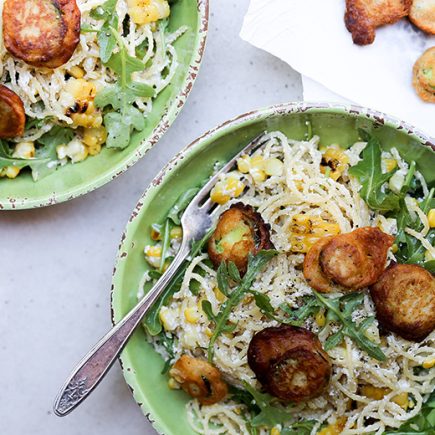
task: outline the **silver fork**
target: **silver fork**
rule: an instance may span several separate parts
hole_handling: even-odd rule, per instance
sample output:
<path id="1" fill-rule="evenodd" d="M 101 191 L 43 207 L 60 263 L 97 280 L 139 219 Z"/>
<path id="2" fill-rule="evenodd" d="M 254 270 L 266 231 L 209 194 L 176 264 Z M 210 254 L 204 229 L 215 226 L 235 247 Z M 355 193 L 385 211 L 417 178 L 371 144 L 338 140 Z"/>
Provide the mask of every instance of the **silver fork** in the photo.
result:
<path id="1" fill-rule="evenodd" d="M 74 370 L 60 391 L 54 403 L 54 413 L 58 416 L 65 416 L 75 408 L 92 392 L 108 371 L 134 331 L 150 308 L 162 293 L 184 261 L 188 258 L 192 242 L 201 240 L 212 225 L 214 216 L 219 208 L 209 198 L 210 191 L 219 179 L 221 175 L 230 171 L 239 157 L 260 147 L 265 142 L 263 133 L 252 141 L 218 171 L 200 190 L 188 206 L 181 219 L 183 234 L 182 242 L 179 250 L 173 261 L 166 271 L 152 288 L 129 313 L 110 330 L 90 351 L 82 360 Z"/>

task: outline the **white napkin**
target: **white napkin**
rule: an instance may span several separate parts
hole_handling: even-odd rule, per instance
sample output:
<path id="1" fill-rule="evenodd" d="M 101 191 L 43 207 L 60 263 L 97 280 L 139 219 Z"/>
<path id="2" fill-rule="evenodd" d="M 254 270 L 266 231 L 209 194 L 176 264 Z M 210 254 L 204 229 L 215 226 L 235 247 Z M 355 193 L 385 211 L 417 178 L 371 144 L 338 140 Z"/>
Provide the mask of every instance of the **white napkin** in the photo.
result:
<path id="1" fill-rule="evenodd" d="M 344 25 L 345 0 L 251 0 L 240 35 L 242 39 L 280 58 L 302 74 L 305 89 L 304 96 L 307 100 L 326 100 L 343 102 L 343 98 L 361 105 L 390 114 L 417 126 L 430 136 L 435 137 L 435 104 L 425 103 L 419 99 L 412 86 L 412 70 L 414 62 L 428 47 L 435 45 L 435 37 L 430 37 L 415 29 L 407 20 L 377 29 L 375 42 L 371 45 L 362 47 L 353 44 L 351 36 Z"/>

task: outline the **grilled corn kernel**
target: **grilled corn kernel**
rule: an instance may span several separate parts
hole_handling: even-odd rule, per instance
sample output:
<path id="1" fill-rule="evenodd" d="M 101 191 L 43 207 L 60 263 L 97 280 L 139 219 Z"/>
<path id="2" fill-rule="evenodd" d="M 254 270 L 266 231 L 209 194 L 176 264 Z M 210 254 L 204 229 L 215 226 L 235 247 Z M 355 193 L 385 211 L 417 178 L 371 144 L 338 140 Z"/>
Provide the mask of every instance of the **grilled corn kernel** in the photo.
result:
<path id="1" fill-rule="evenodd" d="M 181 239 L 183 234 L 182 232 L 182 228 L 178 226 L 173 228 L 172 228 L 170 232 L 170 238 L 173 239 Z"/>
<path id="2" fill-rule="evenodd" d="M 317 435 L 340 435 L 345 425 L 347 420 L 346 417 L 339 417 L 336 421 L 336 422 L 322 429 L 318 432 L 317 431 Z"/>
<path id="3" fill-rule="evenodd" d="M 144 24 L 156 22 L 160 19 L 167 18 L 170 13 L 170 8 L 168 2 L 165 0 L 127 0 L 128 10 L 129 14 L 131 18 L 135 24 Z"/>
<path id="4" fill-rule="evenodd" d="M 280 435 L 281 433 L 280 429 L 276 427 L 275 427 L 271 429 L 270 434 L 271 435 Z"/>
<path id="5" fill-rule="evenodd" d="M 160 258 L 162 252 L 162 248 L 161 247 L 157 245 L 153 246 L 147 245 L 144 251 L 147 256 L 155 257 L 159 257 Z"/>
<path id="6" fill-rule="evenodd" d="M 297 180 L 294 182 L 296 187 L 298 191 L 302 191 L 303 189 L 303 182 L 299 180 Z"/>
<path id="7" fill-rule="evenodd" d="M 324 310 L 319 310 L 315 317 L 315 320 L 318 326 L 321 327 L 325 326 L 326 322 L 325 313 L 324 315 Z"/>
<path id="8" fill-rule="evenodd" d="M 177 325 L 178 312 L 165 306 L 164 306 L 160 309 L 159 314 L 159 318 L 161 323 L 163 327 L 166 331 L 172 331 L 176 329 Z"/>
<path id="9" fill-rule="evenodd" d="M 290 235 L 290 242 L 292 246 L 291 251 L 305 253 L 322 237 L 330 235 L 336 235 L 340 233 L 340 229 L 339 224 L 331 223 L 317 216 L 309 216 L 305 214 L 298 214 L 293 216 L 292 220 L 292 224 L 290 227 L 291 234 Z"/>
<path id="10" fill-rule="evenodd" d="M 257 155 L 253 155 L 250 160 L 250 164 L 251 168 L 258 168 L 263 169 L 264 163 L 264 157 L 258 154 Z"/>
<path id="11" fill-rule="evenodd" d="M 6 177 L 12 179 L 16 178 L 20 172 L 20 168 L 19 168 L 15 166 L 6 166 L 0 170 L 0 177 Z"/>
<path id="12" fill-rule="evenodd" d="M 404 409 L 406 410 L 408 407 L 409 402 L 408 393 L 406 392 L 404 392 L 397 395 L 392 398 L 392 401 L 400 406 Z"/>
<path id="13" fill-rule="evenodd" d="M 229 175 L 228 177 L 218 182 L 213 188 L 210 194 L 211 200 L 219 204 L 224 204 L 232 198 L 238 197 L 243 191 L 245 186 L 240 179 L 233 175 Z"/>
<path id="14" fill-rule="evenodd" d="M 250 161 L 250 157 L 246 155 L 245 155 L 241 157 L 240 157 L 237 162 L 237 167 L 240 172 L 245 174 L 248 173 L 251 167 Z"/>
<path id="15" fill-rule="evenodd" d="M 67 93 L 73 96 L 76 101 L 89 101 L 95 97 L 96 93 L 96 87 L 94 83 L 85 80 L 80 78 L 81 79 L 69 79 L 66 84 L 65 89 Z"/>
<path id="16" fill-rule="evenodd" d="M 328 147 L 322 157 L 322 161 L 320 169 L 323 174 L 325 174 L 329 167 L 329 177 L 334 180 L 338 180 L 346 169 L 349 162 L 348 156 L 340 149 L 336 147 L 332 146 Z"/>
<path id="17" fill-rule="evenodd" d="M 144 250 L 146 260 L 152 267 L 157 268 L 160 266 L 160 262 L 162 250 L 161 246 L 157 245 L 153 246 L 149 245 L 147 245 Z"/>
<path id="18" fill-rule="evenodd" d="M 422 367 L 425 369 L 429 369 L 434 367 L 435 365 L 435 358 L 430 358 L 432 359 L 428 359 L 423 362 Z"/>
<path id="19" fill-rule="evenodd" d="M 397 167 L 397 160 L 393 159 L 385 159 L 384 162 L 385 168 L 387 172 L 391 172 L 393 170 Z"/>
<path id="20" fill-rule="evenodd" d="M 197 309 L 196 307 L 189 307 L 184 310 L 184 314 L 186 321 L 193 324 L 197 323 L 200 318 L 200 314 Z"/>
<path id="21" fill-rule="evenodd" d="M 16 144 L 15 147 L 12 157 L 16 158 L 29 159 L 34 158 L 35 156 L 35 149 L 34 142 L 29 141 L 27 142 L 21 142 Z"/>
<path id="22" fill-rule="evenodd" d="M 107 136 L 107 131 L 105 127 L 103 126 L 99 126 L 101 127 L 88 128 L 84 129 L 83 138 L 83 143 L 85 143 L 89 148 L 94 147 L 100 145 L 100 146 L 106 142 Z"/>
<path id="23" fill-rule="evenodd" d="M 77 79 L 80 79 L 84 77 L 85 73 L 83 69 L 81 67 L 77 66 L 73 66 L 68 70 L 68 74 Z"/>
<path id="24" fill-rule="evenodd" d="M 272 176 L 278 176 L 282 175 L 284 166 L 283 162 L 276 158 L 270 158 L 265 161 L 264 166 L 264 170 L 267 175 Z"/>
<path id="25" fill-rule="evenodd" d="M 93 146 L 88 146 L 88 149 L 89 155 L 94 156 L 100 153 L 102 148 L 102 146 L 100 145 L 95 145 Z"/>
<path id="26" fill-rule="evenodd" d="M 88 148 L 77 138 L 75 138 L 67 144 L 63 144 L 56 147 L 57 156 L 59 160 L 63 159 L 68 158 L 74 163 L 82 161 L 86 159 L 88 155 Z"/>
<path id="27" fill-rule="evenodd" d="M 431 209 L 428 214 L 428 221 L 429 225 L 431 228 L 435 228 L 435 209 Z"/>
<path id="28" fill-rule="evenodd" d="M 181 389 L 180 388 L 180 384 L 173 378 L 169 378 L 168 383 L 168 387 L 173 390 Z"/>
<path id="29" fill-rule="evenodd" d="M 257 168 L 252 168 L 250 171 L 250 173 L 255 183 L 256 182 L 261 182 L 265 181 L 267 177 L 265 171 L 261 169 Z"/>
<path id="30" fill-rule="evenodd" d="M 65 92 L 61 99 L 69 104 L 66 113 L 73 121 L 73 125 L 87 128 L 96 127 L 100 127 L 102 123 L 102 115 L 96 108 L 93 101 L 97 91 L 95 84 L 87 81 L 81 78 L 77 79 L 72 78 L 68 80 L 65 88 Z"/>
<path id="31" fill-rule="evenodd" d="M 260 182 L 265 181 L 267 177 L 265 172 L 264 169 L 264 158 L 260 155 L 255 155 L 251 157 L 250 162 L 250 168 L 249 172 L 255 182 Z"/>
<path id="32" fill-rule="evenodd" d="M 391 390 L 387 388 L 383 388 L 377 387 L 370 385 L 365 385 L 361 387 L 361 394 L 371 399 L 376 400 L 380 400 L 384 398 Z"/>
<path id="33" fill-rule="evenodd" d="M 73 125 L 81 127 L 90 128 L 96 128 L 101 127 L 103 119 L 102 114 L 96 108 L 94 102 L 91 100 L 81 105 L 82 109 L 78 109 L 77 113 L 72 113 L 69 115 L 73 122 Z"/>
<path id="34" fill-rule="evenodd" d="M 153 228 L 151 228 L 151 230 L 150 235 L 152 240 L 156 241 L 161 240 L 161 233 L 155 229 Z"/>
<path id="35" fill-rule="evenodd" d="M 222 293 L 218 287 L 215 287 L 214 290 L 213 290 L 217 300 L 220 302 L 224 302 L 226 300 L 226 296 Z"/>

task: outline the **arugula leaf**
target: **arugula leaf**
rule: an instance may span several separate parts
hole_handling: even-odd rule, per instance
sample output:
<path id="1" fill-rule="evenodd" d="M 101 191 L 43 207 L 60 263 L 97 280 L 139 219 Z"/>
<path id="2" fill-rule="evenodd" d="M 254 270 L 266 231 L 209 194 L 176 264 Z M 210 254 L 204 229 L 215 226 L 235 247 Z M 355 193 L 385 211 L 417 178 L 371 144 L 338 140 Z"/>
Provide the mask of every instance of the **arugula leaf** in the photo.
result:
<path id="1" fill-rule="evenodd" d="M 244 383 L 245 390 L 230 385 L 230 391 L 231 399 L 237 403 L 243 404 L 246 407 L 251 418 L 247 421 L 248 427 L 252 427 L 251 433 L 257 433 L 255 429 L 260 426 L 271 428 L 280 425 L 286 425 L 281 430 L 281 434 L 290 435 L 309 435 L 316 422 L 313 420 L 305 420 L 293 423 L 289 425 L 288 422 L 294 418 L 290 410 L 282 407 L 278 407 L 273 403 L 278 402 L 277 399 L 267 394 L 260 393 L 248 384 Z"/>
<path id="2" fill-rule="evenodd" d="M 388 430 L 384 432 L 384 435 L 433 435 L 435 426 L 435 391 L 433 391 L 426 402 L 423 405 L 421 410 L 419 414 L 401 425 L 399 429 L 393 430 Z"/>
<path id="3" fill-rule="evenodd" d="M 375 319 L 374 317 L 369 317 L 363 320 L 357 325 L 352 319 L 352 314 L 355 309 L 363 303 L 364 297 L 363 293 L 353 293 L 343 296 L 335 298 L 327 298 L 313 290 L 314 296 L 305 297 L 303 305 L 295 310 L 286 305 L 281 303 L 280 307 L 289 317 L 287 323 L 297 326 L 302 326 L 306 319 L 317 314 L 321 308 L 326 309 L 326 324 L 333 322 L 341 323 L 341 328 L 335 333 L 329 336 L 324 344 L 324 349 L 327 351 L 341 344 L 345 336 L 349 336 L 360 348 L 376 359 L 383 361 L 387 358 L 380 348 L 365 336 L 366 329 L 372 324 Z"/>
<path id="4" fill-rule="evenodd" d="M 278 424 L 282 424 L 294 418 L 289 410 L 287 409 L 276 407 L 272 403 L 277 400 L 268 394 L 261 393 L 244 381 L 244 387 L 252 397 L 260 411 L 251 421 L 252 426 L 256 427 L 261 426 L 273 427 Z"/>
<path id="5" fill-rule="evenodd" d="M 215 328 L 209 342 L 208 353 L 208 360 L 211 362 L 213 358 L 214 345 L 218 337 L 224 332 L 233 331 L 236 325 L 228 325 L 228 318 L 235 307 L 240 303 L 244 296 L 250 289 L 255 277 L 272 258 L 277 255 L 277 251 L 273 250 L 263 250 L 254 256 L 250 254 L 248 258 L 248 264 L 246 273 L 234 289 L 230 293 L 228 283 L 230 279 L 232 279 L 228 271 L 228 267 L 223 266 L 219 268 L 221 276 L 220 280 L 222 285 L 227 291 L 228 299 L 223 303 L 219 312 L 215 317 Z M 220 286 L 219 289 L 224 292 Z"/>
<path id="6" fill-rule="evenodd" d="M 168 358 L 165 362 L 164 366 L 161 372 L 162 375 L 167 373 L 169 370 L 175 358 L 174 341 L 174 336 L 172 335 L 167 335 L 167 333 L 163 331 L 160 335 L 159 340 L 160 343 L 165 349 L 168 354 Z"/>
<path id="7" fill-rule="evenodd" d="M 110 30 L 111 28 L 118 29 L 119 19 L 116 10 L 117 0 L 108 0 L 102 5 L 91 11 L 90 16 L 95 19 L 104 21 L 103 25 L 102 25 L 97 37 L 100 49 L 99 51 L 100 57 L 103 63 L 107 63 L 110 58 L 116 45 L 116 39 Z"/>
<path id="8" fill-rule="evenodd" d="M 286 304 L 281 304 L 280 307 L 285 313 L 289 315 L 288 323 L 294 326 L 302 326 L 306 319 L 314 315 L 318 312 L 321 307 L 321 305 L 315 297 L 309 296 L 303 298 L 303 302 L 302 306 L 296 309 L 293 309 Z"/>
<path id="9" fill-rule="evenodd" d="M 401 201 L 402 206 L 400 211 L 397 216 L 398 233 L 396 239 L 396 244 L 398 245 L 399 249 L 395 255 L 398 260 L 402 263 L 414 264 L 418 264 L 424 267 L 427 267 L 429 271 L 433 270 L 433 262 L 425 262 L 425 252 L 426 250 L 419 240 L 408 234 L 404 231 L 408 227 L 418 232 L 422 230 L 423 225 L 418 217 L 414 219 L 409 212 L 407 207 L 404 201 Z M 433 187 L 425 199 L 418 204 L 423 213 L 427 214 L 434 205 L 435 188 Z M 431 229 L 426 236 L 426 238 L 432 245 L 435 241 L 435 229 Z"/>
<path id="10" fill-rule="evenodd" d="M 227 297 L 229 296 L 229 291 L 228 274 L 228 270 L 227 265 L 225 262 L 221 262 L 221 263 L 218 268 L 217 273 L 217 282 L 219 290 Z"/>
<path id="11" fill-rule="evenodd" d="M 39 129 L 41 128 L 53 118 L 49 116 L 48 116 L 41 119 L 37 118 L 27 118 L 26 120 L 25 127 L 25 131 L 32 129 Z"/>
<path id="12" fill-rule="evenodd" d="M 39 180 L 47 176 L 51 173 L 56 170 L 58 164 L 48 165 L 49 162 L 57 162 L 57 155 L 56 148 L 60 145 L 69 143 L 73 138 L 75 133 L 73 129 L 66 127 L 55 125 L 46 133 L 35 141 L 42 146 L 37 150 L 36 155 L 38 161 L 35 160 L 28 164 L 32 170 L 32 176 L 35 181 Z"/>
<path id="13" fill-rule="evenodd" d="M 342 325 L 341 329 L 335 334 L 329 337 L 324 346 L 326 351 L 341 343 L 342 339 L 346 336 L 350 337 L 359 347 L 372 357 L 380 361 L 385 361 L 386 357 L 382 350 L 364 334 L 365 330 L 375 319 L 370 317 L 366 319 L 358 325 L 352 320 L 352 313 L 357 306 L 363 302 L 363 295 L 360 293 L 353 293 L 336 299 L 328 298 L 313 290 L 314 295 L 317 299 Z M 344 308 L 339 308 L 342 304 Z"/>
<path id="14" fill-rule="evenodd" d="M 138 97 L 151 97 L 155 95 L 154 89 L 147 84 L 132 81 L 131 75 L 135 72 L 144 70 L 145 66 L 139 59 L 129 55 L 120 35 L 113 26 L 108 26 L 108 32 L 113 36 L 119 49 L 116 53 L 112 52 L 110 56 L 105 63 L 110 68 L 118 74 L 118 81 L 113 85 L 108 86 L 96 95 L 95 100 L 95 106 L 103 109 L 107 106 L 111 106 L 114 111 L 104 114 L 104 124 L 108 132 L 108 137 L 106 143 L 107 148 L 119 148 L 123 149 L 129 145 L 132 131 L 142 131 L 145 127 L 145 119 L 142 112 L 132 105 Z"/>
<path id="15" fill-rule="evenodd" d="M 374 137 L 369 137 L 367 145 L 362 153 L 362 160 L 356 165 L 349 169 L 349 173 L 357 178 L 360 182 L 362 186 L 360 193 L 361 196 L 372 210 L 384 212 L 396 210 L 400 209 L 399 200 L 399 196 L 390 191 L 384 192 L 384 185 L 392 176 L 396 170 L 383 174 L 381 163 L 381 148 L 379 140 Z"/>
<path id="16" fill-rule="evenodd" d="M 290 409 L 276 406 L 274 405 L 279 401 L 268 394 L 261 393 L 244 381 L 245 390 L 230 385 L 230 390 L 231 400 L 246 406 L 251 418 L 247 420 L 247 424 L 253 434 L 257 433 L 256 428 L 260 426 L 270 428 L 279 425 L 285 426 L 281 429 L 281 434 L 290 435 L 309 435 L 317 421 L 312 420 L 304 420 L 289 424 L 289 422 L 295 418 Z"/>
<path id="17" fill-rule="evenodd" d="M 428 270 L 431 273 L 435 275 L 435 260 L 431 260 L 424 263 L 423 265 L 427 271 Z"/>
<path id="18" fill-rule="evenodd" d="M 401 263 L 418 264 L 433 271 L 433 265 L 425 261 L 425 249 L 420 241 L 405 232 L 407 227 L 421 232 L 422 224 L 418 218 L 414 218 L 409 212 L 405 202 L 407 194 L 416 195 L 421 186 L 415 176 L 416 166 L 415 160 L 411 162 L 403 184 L 398 195 L 384 186 L 396 170 L 382 175 L 381 159 L 382 153 L 379 141 L 364 130 L 360 130 L 360 136 L 368 143 L 362 154 L 362 160 L 356 165 L 349 169 L 349 173 L 358 178 L 362 186 L 360 192 L 361 196 L 372 210 L 379 211 L 397 220 L 398 230 L 396 242 L 399 248 L 396 257 Z M 433 205 L 434 188 L 421 204 L 420 207 L 425 214 Z M 435 229 L 431 229 L 426 237 L 430 244 L 435 243 Z"/>
<path id="19" fill-rule="evenodd" d="M 57 159 L 56 149 L 57 145 L 66 144 L 72 140 L 74 136 L 74 132 L 71 128 L 54 125 L 53 128 L 43 135 L 37 140 L 38 143 L 44 146 L 40 153 L 41 156 L 47 157 L 51 159 Z"/>
<path id="20" fill-rule="evenodd" d="M 4 167 L 11 166 L 13 166 L 21 168 L 29 165 L 30 160 L 28 159 L 15 158 L 11 156 L 11 151 L 9 147 L 5 141 L 0 140 L 0 169 Z"/>
<path id="21" fill-rule="evenodd" d="M 191 292 L 193 295 L 197 295 L 199 293 L 200 287 L 200 282 L 198 281 L 194 278 L 192 278 L 189 284 L 189 288 Z M 193 270 L 194 273 L 199 275 L 203 277 L 206 275 L 206 271 L 202 268 L 198 266 L 195 266 Z M 213 266 L 212 262 L 208 259 L 206 259 L 202 262 L 211 268 Z"/>
<path id="22" fill-rule="evenodd" d="M 257 306 L 263 314 L 267 316 L 268 318 L 277 320 L 275 315 L 275 311 L 272 305 L 271 306 L 270 298 L 265 294 L 256 291 L 250 290 L 250 292 L 254 297 L 255 302 Z"/>
<path id="23" fill-rule="evenodd" d="M 31 168 L 33 177 L 35 181 L 47 175 L 55 169 L 56 165 L 51 167 L 47 166 L 48 162 L 57 160 L 56 147 L 61 144 L 67 143 L 73 138 L 74 134 L 73 130 L 67 127 L 55 126 L 52 129 L 39 138 L 36 142 L 43 146 L 37 149 L 35 158 L 28 159 L 16 158 L 12 156 L 12 153 L 7 143 L 0 140 L 0 168 L 8 166 L 13 166 L 21 168 L 28 166 Z M 30 128 L 37 128 L 38 122 L 33 123 Z"/>

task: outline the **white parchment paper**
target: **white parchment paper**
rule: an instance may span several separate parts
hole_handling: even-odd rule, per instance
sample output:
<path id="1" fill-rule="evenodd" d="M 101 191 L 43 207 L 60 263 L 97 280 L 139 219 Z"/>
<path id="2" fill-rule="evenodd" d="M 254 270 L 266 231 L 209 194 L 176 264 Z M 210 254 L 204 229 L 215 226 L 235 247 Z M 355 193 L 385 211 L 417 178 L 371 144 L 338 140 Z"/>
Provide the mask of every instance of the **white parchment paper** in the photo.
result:
<path id="1" fill-rule="evenodd" d="M 412 86 L 412 70 L 414 62 L 427 48 L 435 45 L 435 37 L 428 36 L 414 27 L 405 19 L 396 24 L 378 29 L 375 41 L 372 45 L 362 47 L 353 44 L 351 36 L 344 24 L 345 0 L 251 0 L 240 35 L 242 39 L 278 57 L 290 65 L 308 79 L 303 82 L 307 86 L 305 98 L 311 100 L 318 98 L 324 101 L 328 96 L 328 90 L 334 94 L 329 94 L 332 102 L 344 98 L 352 102 L 390 114 L 417 126 L 430 136 L 435 137 L 435 104 L 426 103 L 419 99 Z"/>

